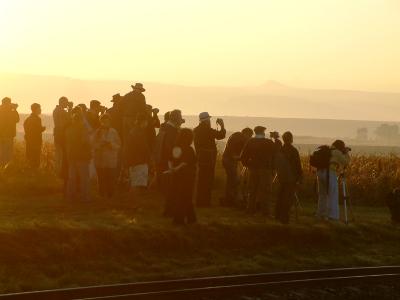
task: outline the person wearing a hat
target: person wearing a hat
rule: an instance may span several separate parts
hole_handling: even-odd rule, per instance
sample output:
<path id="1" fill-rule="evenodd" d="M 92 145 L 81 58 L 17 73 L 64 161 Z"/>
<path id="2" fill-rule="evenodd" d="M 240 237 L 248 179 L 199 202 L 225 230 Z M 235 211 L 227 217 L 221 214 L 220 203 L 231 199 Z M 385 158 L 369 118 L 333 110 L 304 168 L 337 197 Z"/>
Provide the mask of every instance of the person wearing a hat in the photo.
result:
<path id="1" fill-rule="evenodd" d="M 125 162 L 128 155 L 129 157 L 129 153 L 127 153 L 127 149 L 125 141 L 128 141 L 130 138 L 130 133 L 136 123 L 138 115 L 143 115 L 147 113 L 146 99 L 144 94 L 145 90 L 142 83 L 136 83 L 135 85 L 131 85 L 132 91 L 126 94 L 121 101 L 122 117 L 123 119 L 122 149 L 124 160 Z"/>
<path id="2" fill-rule="evenodd" d="M 11 162 L 13 154 L 14 142 L 16 135 L 16 126 L 20 119 L 17 109 L 18 105 L 12 103 L 11 99 L 8 97 L 2 98 L 2 103 L 0 107 L 0 168 L 5 168 Z"/>
<path id="3" fill-rule="evenodd" d="M 173 207 L 171 197 L 171 189 L 168 183 L 168 176 L 164 173 L 169 170 L 169 165 L 168 163 L 179 132 L 181 127 L 181 125 L 185 123 L 185 121 L 182 117 L 182 112 L 176 109 L 168 113 L 168 120 L 164 123 L 162 125 L 156 138 L 154 150 L 154 156 L 156 164 L 157 180 L 160 188 L 163 194 L 165 199 L 164 212 L 164 216 L 171 217 L 173 212 Z"/>
<path id="4" fill-rule="evenodd" d="M 277 147 L 271 139 L 266 138 L 265 132 L 266 128 L 262 126 L 258 126 L 254 128 L 255 136 L 248 141 L 243 150 L 241 156 L 241 160 L 244 166 L 248 168 L 249 172 L 249 195 L 247 207 L 248 213 L 253 214 L 257 212 L 257 208 L 260 207 L 268 218 L 271 216 L 271 207 L 273 172 L 273 162 Z"/>
<path id="5" fill-rule="evenodd" d="M 194 130 L 194 143 L 198 158 L 198 172 L 196 196 L 195 198 L 197 206 L 202 207 L 209 207 L 211 204 L 211 195 L 215 174 L 215 169 L 217 154 L 216 140 L 223 140 L 226 136 L 226 130 L 222 119 L 216 119 L 217 123 L 220 127 L 219 131 L 211 127 L 211 117 L 208 112 L 202 112 L 199 116 L 199 125 Z"/>
<path id="6" fill-rule="evenodd" d="M 107 110 L 107 114 L 110 116 L 111 120 L 111 127 L 115 129 L 118 133 L 121 139 L 122 137 L 122 129 L 123 125 L 122 116 L 122 111 L 121 102 L 122 98 L 120 94 L 119 93 L 112 96 L 112 98 L 111 103 L 112 101 L 113 105 L 110 109 Z"/>

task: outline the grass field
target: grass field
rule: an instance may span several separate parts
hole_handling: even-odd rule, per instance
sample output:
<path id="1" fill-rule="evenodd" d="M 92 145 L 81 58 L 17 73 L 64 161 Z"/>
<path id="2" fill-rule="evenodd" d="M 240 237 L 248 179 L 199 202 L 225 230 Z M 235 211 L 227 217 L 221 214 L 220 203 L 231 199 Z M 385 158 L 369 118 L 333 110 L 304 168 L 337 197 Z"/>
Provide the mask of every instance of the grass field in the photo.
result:
<path id="1" fill-rule="evenodd" d="M 306 173 L 305 181 L 299 192 L 303 208 L 300 212 L 299 222 L 284 226 L 260 216 L 251 217 L 240 211 L 217 207 L 217 201 L 223 191 L 224 179 L 222 167 L 218 164 L 213 208 L 198 210 L 199 224 L 182 228 L 173 226 L 169 220 L 162 218 L 162 198 L 154 191 L 150 191 L 142 200 L 143 206 L 140 211 L 134 210 L 135 204 L 123 194 L 107 202 L 96 197 L 96 191 L 92 203 L 68 202 L 62 199 L 61 188 L 62 184 L 52 173 L 53 154 L 51 145 L 47 144 L 43 153 L 43 167 L 38 174 L 26 170 L 23 154 L 23 148 L 20 143 L 16 149 L 15 161 L 0 178 L 0 292 L 21 291 L 171 278 L 318 268 L 400 264 L 400 228 L 391 224 L 388 211 L 384 206 L 384 196 L 391 188 L 400 182 L 400 162 L 397 156 L 355 156 L 349 170 L 349 182 L 351 195 L 356 205 L 354 209 L 356 221 L 347 226 L 342 223 L 328 223 L 315 220 L 313 216 L 315 208 L 315 197 L 313 193 L 313 175 L 307 167 L 307 157 L 302 157 Z"/>
<path id="2" fill-rule="evenodd" d="M 127 282 L 142 280 L 257 272 L 334 267 L 400 264 L 400 228 L 392 225 L 386 207 L 355 207 L 356 222 L 347 226 L 342 223 L 325 223 L 313 219 L 314 206 L 311 200 L 304 201 L 299 222 L 284 226 L 260 216 L 251 217 L 240 211 L 216 207 L 198 210 L 199 224 L 182 228 L 173 226 L 170 221 L 161 217 L 162 199 L 154 192 L 150 192 L 143 200 L 143 208 L 139 211 L 133 209 L 132 201 L 122 196 L 107 202 L 94 197 L 92 203 L 65 202 L 60 192 L 61 183 L 47 171 L 40 174 L 22 173 L 2 178 L 0 185 L 0 292 L 23 291 L 41 289 Z M 221 189 L 217 188 L 214 199 L 218 199 Z M 217 186 L 221 185 L 222 180 L 219 176 Z"/>

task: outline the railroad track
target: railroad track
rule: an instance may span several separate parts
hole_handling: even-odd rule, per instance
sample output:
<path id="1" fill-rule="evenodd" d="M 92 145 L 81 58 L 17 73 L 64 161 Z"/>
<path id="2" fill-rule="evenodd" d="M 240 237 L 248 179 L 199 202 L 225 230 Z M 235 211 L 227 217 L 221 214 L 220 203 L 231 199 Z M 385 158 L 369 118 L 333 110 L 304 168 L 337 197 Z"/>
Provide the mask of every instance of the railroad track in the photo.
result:
<path id="1" fill-rule="evenodd" d="M 106 299 L 111 300 L 122 299 L 194 299 L 205 297 L 220 297 L 230 295 L 259 293 L 271 290 L 279 290 L 297 287 L 308 287 L 330 285 L 350 285 L 356 283 L 391 281 L 400 279 L 400 266 L 385 266 L 379 267 L 349 268 L 269 273 L 211 277 L 175 280 L 144 282 L 76 288 L 40 291 L 0 295 L 0 300 L 8 299 L 13 300 L 73 300 Z"/>

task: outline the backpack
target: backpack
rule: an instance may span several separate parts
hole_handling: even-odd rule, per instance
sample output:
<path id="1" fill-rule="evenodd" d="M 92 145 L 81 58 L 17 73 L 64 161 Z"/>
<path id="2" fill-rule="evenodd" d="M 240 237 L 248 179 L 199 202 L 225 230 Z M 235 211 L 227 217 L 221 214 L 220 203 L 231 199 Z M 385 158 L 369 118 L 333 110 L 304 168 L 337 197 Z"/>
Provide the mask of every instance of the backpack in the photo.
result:
<path id="1" fill-rule="evenodd" d="M 325 169 L 329 169 L 331 156 L 331 150 L 329 146 L 325 145 L 319 147 L 314 151 L 310 157 L 310 166 L 315 168 L 318 170 Z"/>

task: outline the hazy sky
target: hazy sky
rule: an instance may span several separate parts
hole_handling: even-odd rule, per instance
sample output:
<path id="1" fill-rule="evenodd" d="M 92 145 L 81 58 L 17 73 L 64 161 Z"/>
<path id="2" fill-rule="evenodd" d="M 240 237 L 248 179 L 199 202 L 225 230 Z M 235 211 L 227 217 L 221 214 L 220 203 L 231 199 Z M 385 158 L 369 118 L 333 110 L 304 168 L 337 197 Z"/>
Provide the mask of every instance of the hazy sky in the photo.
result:
<path id="1" fill-rule="evenodd" d="M 400 1 L 396 0 L 241 0 L 141 0 L 0 0 L 0 72 L 8 72 L 67 76 L 86 79 L 126 79 L 197 85 L 258 85 L 271 78 L 289 85 L 320 88 L 341 88 L 388 91 L 400 91 Z"/>

